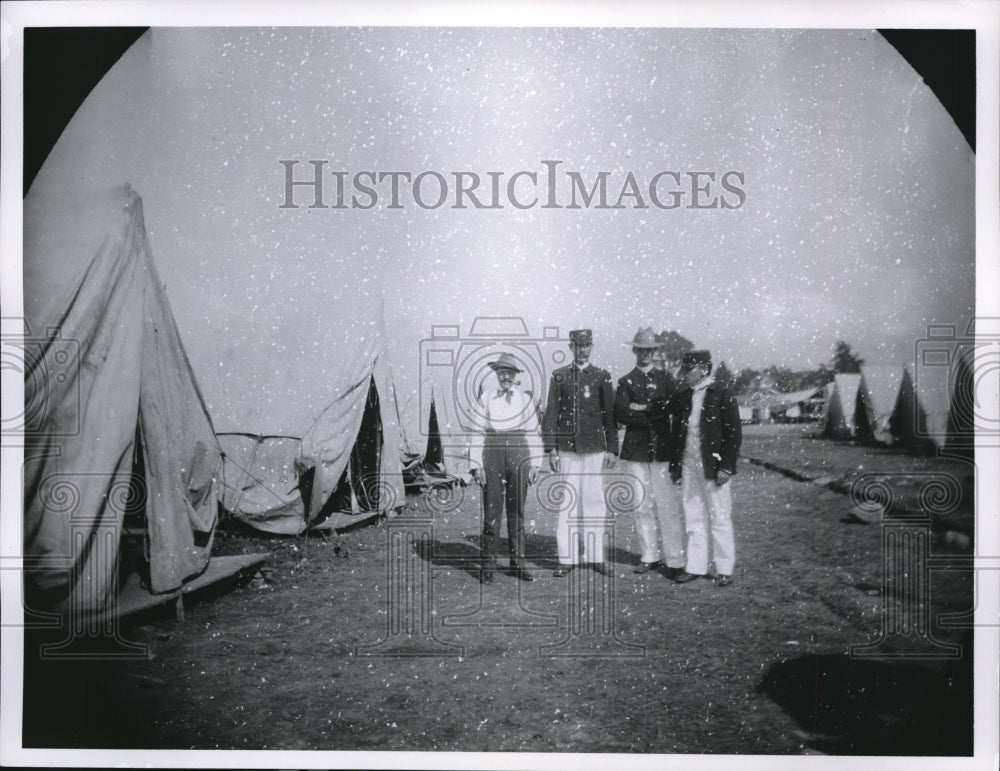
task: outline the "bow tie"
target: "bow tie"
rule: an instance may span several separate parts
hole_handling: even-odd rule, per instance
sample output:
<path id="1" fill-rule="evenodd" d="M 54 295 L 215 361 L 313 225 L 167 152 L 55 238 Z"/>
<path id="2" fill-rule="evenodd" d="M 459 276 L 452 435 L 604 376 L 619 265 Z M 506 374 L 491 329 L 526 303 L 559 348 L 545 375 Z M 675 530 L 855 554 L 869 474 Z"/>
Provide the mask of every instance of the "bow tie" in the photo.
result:
<path id="1" fill-rule="evenodd" d="M 513 393 L 513 390 L 507 391 L 503 389 L 498 389 L 497 394 L 496 393 L 497 398 L 504 397 L 507 403 L 511 405 Z"/>

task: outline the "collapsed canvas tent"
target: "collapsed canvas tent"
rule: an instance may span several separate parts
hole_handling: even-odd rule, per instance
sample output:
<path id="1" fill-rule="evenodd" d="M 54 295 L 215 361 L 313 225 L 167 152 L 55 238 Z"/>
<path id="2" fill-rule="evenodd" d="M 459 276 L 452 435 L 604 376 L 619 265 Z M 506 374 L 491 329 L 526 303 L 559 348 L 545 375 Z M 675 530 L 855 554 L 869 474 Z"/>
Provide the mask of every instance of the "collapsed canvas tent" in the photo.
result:
<path id="1" fill-rule="evenodd" d="M 333 399 L 300 438 L 231 433 L 219 437 L 225 452 L 223 506 L 235 519 L 267 533 L 294 534 L 326 525 L 334 512 L 391 514 L 404 503 L 403 466 L 404 438 L 381 317 L 349 321 L 353 352 L 348 360 L 342 362 L 325 387 Z"/>
<path id="2" fill-rule="evenodd" d="M 856 418 L 858 400 L 866 407 L 861 411 L 864 415 L 870 408 L 870 398 L 864 388 L 864 383 L 860 373 L 837 373 L 833 382 L 827 389 L 827 398 L 823 434 L 830 438 L 867 438 L 859 433 Z M 864 431 L 864 423 L 862 423 L 862 434 Z"/>
<path id="3" fill-rule="evenodd" d="M 217 436 L 224 455 L 222 478 L 222 497 L 224 509 L 237 520 L 261 531 L 282 534 L 298 534 L 304 526 L 303 509 L 294 462 L 298 456 L 301 440 L 296 437 L 254 435 L 247 433 L 222 433 Z"/>
<path id="4" fill-rule="evenodd" d="M 212 425 L 180 339 L 167 298 L 153 262 L 140 197 L 128 186 L 75 199 L 50 186 L 44 193 L 33 188 L 24 202 L 25 407 L 24 534 L 26 590 L 28 602 L 83 611 L 102 611 L 115 598 L 121 534 L 127 518 L 134 517 L 144 532 L 151 592 L 172 591 L 208 566 L 217 516 L 217 478 L 222 462 Z"/>

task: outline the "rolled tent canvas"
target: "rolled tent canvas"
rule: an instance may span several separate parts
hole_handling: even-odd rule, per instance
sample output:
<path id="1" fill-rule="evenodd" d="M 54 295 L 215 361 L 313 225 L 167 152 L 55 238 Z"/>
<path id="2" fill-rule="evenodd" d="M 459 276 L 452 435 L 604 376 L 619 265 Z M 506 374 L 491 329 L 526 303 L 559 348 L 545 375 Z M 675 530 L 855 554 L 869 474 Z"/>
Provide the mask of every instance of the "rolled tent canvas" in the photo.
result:
<path id="1" fill-rule="evenodd" d="M 127 185 L 77 198 L 57 190 L 32 190 L 24 201 L 24 302 L 27 345 L 37 350 L 25 380 L 26 414 L 31 416 L 33 429 L 26 437 L 24 537 L 29 589 L 56 604 L 71 602 L 75 610 L 103 610 L 114 597 L 119 543 L 127 509 L 145 511 L 152 592 L 170 591 L 208 565 L 217 513 L 216 477 L 221 467 L 220 451 L 198 385 L 183 348 L 165 292 L 152 260 L 140 196 Z M 134 476 L 133 465 L 140 452 L 144 476 Z"/>

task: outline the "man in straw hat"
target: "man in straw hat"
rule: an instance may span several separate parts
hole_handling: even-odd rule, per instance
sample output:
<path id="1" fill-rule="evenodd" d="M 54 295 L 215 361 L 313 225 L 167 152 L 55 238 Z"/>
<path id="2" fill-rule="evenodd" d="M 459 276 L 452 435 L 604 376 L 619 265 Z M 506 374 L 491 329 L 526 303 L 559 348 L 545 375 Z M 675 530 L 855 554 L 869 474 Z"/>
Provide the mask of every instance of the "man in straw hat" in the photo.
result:
<path id="1" fill-rule="evenodd" d="M 488 365 L 495 373 L 500 387 L 483 392 L 479 401 L 482 432 L 473 436 L 470 451 L 471 474 L 483 490 L 483 505 L 484 509 L 481 546 L 481 583 L 492 584 L 497 561 L 497 543 L 501 516 L 506 506 L 509 562 L 509 568 L 520 580 L 531 581 L 535 579 L 525 565 L 524 548 L 524 508 L 527 486 L 537 481 L 542 450 L 537 414 L 531 398 L 517 387 L 516 376 L 523 371 L 512 354 L 504 352 Z"/>
<path id="2" fill-rule="evenodd" d="M 730 479 L 734 475 L 741 444 L 741 424 L 737 403 L 729 390 L 713 381 L 711 356 L 708 350 L 693 350 L 683 354 L 680 373 L 683 382 L 668 404 L 669 426 L 659 425 L 661 429 L 668 427 L 670 432 L 670 468 L 672 481 L 680 486 L 688 538 L 685 570 L 674 578 L 679 583 L 686 583 L 708 574 L 710 548 L 715 566 L 717 585 L 724 586 L 731 584 L 735 558 Z"/>
<path id="3" fill-rule="evenodd" d="M 660 436 L 650 423 L 650 405 L 665 404 L 675 391 L 674 379 L 665 370 L 653 367 L 653 356 L 662 344 L 650 327 L 638 330 L 630 344 L 637 363 L 635 368 L 618 380 L 614 409 L 615 419 L 626 428 L 620 455 L 622 469 L 633 486 L 633 495 L 636 531 L 640 552 L 640 562 L 633 572 L 642 574 L 659 567 L 665 561 L 665 574 L 671 579 L 681 572 L 685 564 L 683 518 L 679 496 L 670 481 L 668 462 L 667 431 Z"/>
<path id="4" fill-rule="evenodd" d="M 570 331 L 570 346 L 574 362 L 553 372 L 549 386 L 547 405 L 543 418 L 542 433 L 551 468 L 574 490 L 574 494 L 563 494 L 558 499 L 558 518 L 556 536 L 559 566 L 553 573 L 553 577 L 564 577 L 580 562 L 581 540 L 584 560 L 596 571 L 604 574 L 604 541 L 607 531 L 607 511 L 604 492 L 604 471 L 617 465 L 618 435 L 613 413 L 614 393 L 611 378 L 607 371 L 589 363 L 593 345 L 593 333 L 588 328 Z"/>

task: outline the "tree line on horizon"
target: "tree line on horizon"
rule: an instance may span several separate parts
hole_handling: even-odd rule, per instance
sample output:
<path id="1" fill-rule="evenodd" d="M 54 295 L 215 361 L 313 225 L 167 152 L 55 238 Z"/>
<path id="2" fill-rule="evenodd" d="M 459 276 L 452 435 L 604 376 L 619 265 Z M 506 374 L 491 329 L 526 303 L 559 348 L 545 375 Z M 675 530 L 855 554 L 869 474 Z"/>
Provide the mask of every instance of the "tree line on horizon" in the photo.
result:
<path id="1" fill-rule="evenodd" d="M 744 394 L 770 389 L 783 393 L 821 387 L 832 381 L 837 373 L 859 373 L 865 360 L 853 352 L 849 343 L 839 339 L 834 345 L 832 358 L 829 363 L 822 363 L 814 369 L 794 370 L 774 363 L 761 369 L 749 367 L 742 368 L 735 375 L 723 360 L 715 367 L 715 380 L 737 394 Z M 694 344 L 675 330 L 664 330 L 660 335 L 667 367 L 672 370 L 679 366 L 683 353 L 694 349 Z"/>

